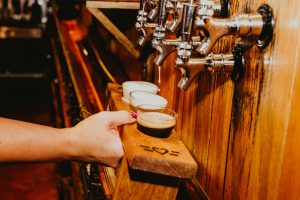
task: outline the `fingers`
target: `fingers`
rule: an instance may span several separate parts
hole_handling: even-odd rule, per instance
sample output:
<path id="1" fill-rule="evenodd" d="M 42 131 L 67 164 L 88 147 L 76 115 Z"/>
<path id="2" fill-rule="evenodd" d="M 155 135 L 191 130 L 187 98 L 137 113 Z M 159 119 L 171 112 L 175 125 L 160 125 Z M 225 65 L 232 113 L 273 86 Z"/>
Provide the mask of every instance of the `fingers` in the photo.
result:
<path id="1" fill-rule="evenodd" d="M 112 112 L 108 112 L 109 116 L 108 117 L 108 122 L 110 127 L 113 127 L 121 125 L 135 122 L 135 120 L 130 113 L 124 110 L 125 111 L 118 111 Z"/>

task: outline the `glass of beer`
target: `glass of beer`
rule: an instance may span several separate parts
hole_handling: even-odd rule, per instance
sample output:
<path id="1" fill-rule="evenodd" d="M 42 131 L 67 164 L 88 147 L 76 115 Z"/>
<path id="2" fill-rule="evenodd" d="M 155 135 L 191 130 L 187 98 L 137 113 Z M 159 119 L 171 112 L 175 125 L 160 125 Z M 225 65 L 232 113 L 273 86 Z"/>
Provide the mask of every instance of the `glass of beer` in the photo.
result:
<path id="1" fill-rule="evenodd" d="M 144 105 L 139 105 L 137 108 L 137 129 L 141 132 L 143 133 L 154 137 L 165 138 L 169 137 L 171 133 L 174 126 L 175 126 L 178 115 L 176 112 L 167 108 L 154 105 L 148 105 L 142 104 Z"/>
<path id="2" fill-rule="evenodd" d="M 135 112 L 137 111 L 137 107 L 140 105 L 146 104 L 149 105 L 153 105 L 163 107 L 167 107 L 167 100 L 163 97 L 161 96 L 150 92 L 144 91 L 135 90 L 130 92 L 130 99 L 129 101 L 130 105 L 130 109 Z"/>

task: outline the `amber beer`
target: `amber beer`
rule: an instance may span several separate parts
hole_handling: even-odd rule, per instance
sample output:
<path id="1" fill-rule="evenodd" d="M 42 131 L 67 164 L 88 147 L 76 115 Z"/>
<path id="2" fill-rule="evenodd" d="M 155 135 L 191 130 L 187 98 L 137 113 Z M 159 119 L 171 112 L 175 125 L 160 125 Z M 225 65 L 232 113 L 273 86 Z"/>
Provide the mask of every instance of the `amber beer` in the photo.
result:
<path id="1" fill-rule="evenodd" d="M 176 118 L 170 115 L 161 112 L 157 112 L 153 111 L 155 112 L 146 112 L 142 113 L 137 116 L 137 129 L 142 132 L 148 135 L 161 138 L 165 138 L 169 136 L 172 130 L 176 123 Z"/>

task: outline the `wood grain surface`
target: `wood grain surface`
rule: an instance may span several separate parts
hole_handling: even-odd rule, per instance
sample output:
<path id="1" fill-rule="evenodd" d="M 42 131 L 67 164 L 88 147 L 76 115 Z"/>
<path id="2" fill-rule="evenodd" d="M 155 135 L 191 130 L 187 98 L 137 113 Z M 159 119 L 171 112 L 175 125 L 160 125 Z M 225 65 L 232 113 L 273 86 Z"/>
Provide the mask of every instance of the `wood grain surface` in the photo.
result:
<path id="1" fill-rule="evenodd" d="M 211 75 L 207 73 L 202 74 L 197 77 L 186 92 L 180 91 L 174 87 L 180 78 L 179 72 L 174 71 L 173 57 L 169 57 L 165 63 L 160 86 L 162 95 L 168 99 L 172 108 L 178 111 L 180 116 L 177 125 L 177 131 L 185 144 L 197 160 L 198 166 L 197 180 L 211 199 L 300 199 L 299 183 L 299 155 L 298 155 L 300 139 L 297 135 L 300 131 L 297 121 L 299 117 L 299 82 L 300 40 L 298 34 L 300 27 L 299 1 L 291 0 L 285 3 L 279 0 L 231 0 L 231 14 L 243 12 L 254 12 L 263 3 L 267 3 L 273 8 L 275 16 L 275 31 L 273 41 L 269 47 L 263 51 L 254 46 L 245 53 L 246 63 L 245 78 L 234 84 L 227 75 Z M 215 46 L 213 52 L 228 52 L 236 38 L 228 36 L 221 39 Z"/>
<path id="2" fill-rule="evenodd" d="M 155 200 L 159 199 L 168 200 L 172 200 L 176 199 L 178 188 L 179 182 L 179 178 L 173 178 L 165 176 L 160 176 L 162 175 L 157 176 L 154 174 L 148 174 L 142 173 L 144 174 L 137 173 L 128 169 L 127 161 L 124 156 L 122 160 L 121 166 L 118 170 L 117 181 L 114 194 L 112 199 L 115 200 L 133 199 L 140 200 Z"/>

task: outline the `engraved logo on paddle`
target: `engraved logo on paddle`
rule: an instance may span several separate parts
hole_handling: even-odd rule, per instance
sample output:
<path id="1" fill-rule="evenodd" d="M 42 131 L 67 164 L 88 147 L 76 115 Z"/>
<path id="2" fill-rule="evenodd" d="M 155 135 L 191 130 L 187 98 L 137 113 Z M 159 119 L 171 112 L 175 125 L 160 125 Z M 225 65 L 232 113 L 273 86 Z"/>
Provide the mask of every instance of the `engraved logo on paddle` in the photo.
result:
<path id="1" fill-rule="evenodd" d="M 150 147 L 145 145 L 141 145 L 139 146 L 143 148 L 143 150 L 151 152 L 159 153 L 159 154 L 163 155 L 167 154 L 173 156 L 179 156 L 180 152 L 176 151 L 171 151 L 167 149 L 163 148 L 155 147 Z"/>
<path id="2" fill-rule="evenodd" d="M 169 152 L 167 149 L 155 147 L 152 147 L 152 148 L 154 151 L 159 153 L 163 155 Z"/>

